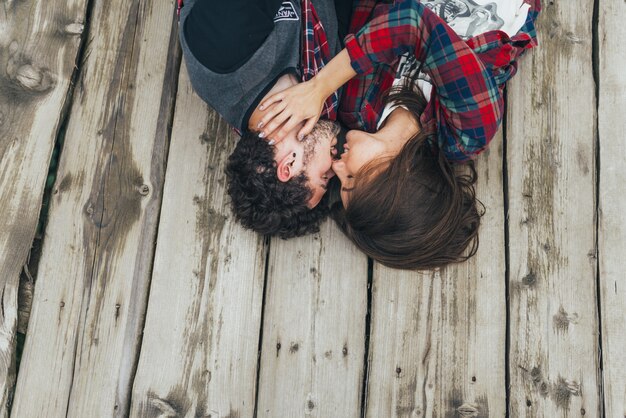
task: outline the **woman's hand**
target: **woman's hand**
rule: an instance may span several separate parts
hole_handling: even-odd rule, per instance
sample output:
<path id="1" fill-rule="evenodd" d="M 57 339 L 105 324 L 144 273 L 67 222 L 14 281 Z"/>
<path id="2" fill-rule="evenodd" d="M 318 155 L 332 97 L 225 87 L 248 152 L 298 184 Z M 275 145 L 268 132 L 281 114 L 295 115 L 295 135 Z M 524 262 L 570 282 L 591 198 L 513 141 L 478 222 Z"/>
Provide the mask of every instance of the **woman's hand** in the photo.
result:
<path id="1" fill-rule="evenodd" d="M 333 58 L 310 80 L 296 85 L 273 95 L 261 103 L 258 110 L 267 112 L 256 127 L 260 130 L 260 136 L 269 139 L 271 144 L 282 141 L 288 133 L 302 122 L 306 121 L 305 125 L 300 130 L 297 137 L 301 140 L 310 133 L 321 114 L 325 100 L 345 83 L 356 75 L 356 71 L 351 67 L 351 60 L 348 52 L 345 48 Z M 269 107 L 272 103 L 277 103 L 270 110 Z"/>
<path id="2" fill-rule="evenodd" d="M 305 125 L 299 131 L 297 136 L 300 141 L 312 131 L 321 114 L 324 102 L 328 96 L 325 88 L 314 78 L 308 81 L 300 83 L 277 93 L 264 100 L 259 106 L 259 110 L 265 113 L 257 126 L 260 131 L 260 136 L 269 140 L 271 144 L 277 143 L 283 140 L 288 133 L 302 122 L 306 121 Z"/>

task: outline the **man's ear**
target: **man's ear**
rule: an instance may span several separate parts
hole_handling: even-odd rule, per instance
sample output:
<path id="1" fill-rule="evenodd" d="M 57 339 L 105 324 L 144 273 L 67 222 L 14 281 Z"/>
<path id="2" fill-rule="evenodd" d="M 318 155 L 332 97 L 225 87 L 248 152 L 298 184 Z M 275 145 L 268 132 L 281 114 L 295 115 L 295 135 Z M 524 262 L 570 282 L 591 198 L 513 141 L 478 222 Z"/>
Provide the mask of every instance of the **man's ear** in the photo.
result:
<path id="1" fill-rule="evenodd" d="M 286 182 L 290 180 L 294 175 L 293 165 L 295 160 L 294 154 L 288 153 L 282 160 L 278 162 L 277 171 L 277 175 L 278 179 L 282 182 Z"/>

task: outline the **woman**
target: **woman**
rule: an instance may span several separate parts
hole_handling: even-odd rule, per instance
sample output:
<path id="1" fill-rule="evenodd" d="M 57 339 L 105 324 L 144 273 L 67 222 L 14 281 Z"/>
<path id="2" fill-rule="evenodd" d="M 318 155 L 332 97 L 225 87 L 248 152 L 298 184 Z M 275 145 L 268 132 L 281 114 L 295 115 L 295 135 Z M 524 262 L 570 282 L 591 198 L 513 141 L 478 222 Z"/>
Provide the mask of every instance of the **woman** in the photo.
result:
<path id="1" fill-rule="evenodd" d="M 527 12 L 527 16 L 512 38 L 502 31 L 490 31 L 463 41 L 457 33 L 429 8 L 415 0 L 399 0 L 392 4 L 359 3 L 353 14 L 352 29 L 361 28 L 357 33 L 346 37 L 346 48 L 332 60 L 313 79 L 273 96 L 261 104 L 261 108 L 275 102 L 282 103 L 262 119 L 265 135 L 279 141 L 283 131 L 307 119 L 301 135 L 317 120 L 323 99 L 346 81 L 339 113 L 340 119 L 352 129 L 347 136 L 346 152 L 332 166 L 341 182 L 341 198 L 344 208 L 338 208 L 335 217 L 340 226 L 359 248 L 373 258 L 390 267 L 417 269 L 436 267 L 468 258 L 476 252 L 479 217 L 473 186 L 475 175 L 472 165 L 461 167 L 452 163 L 465 162 L 486 148 L 501 123 L 503 104 L 502 92 L 504 84 L 517 70 L 515 59 L 527 49 L 536 45 L 534 22 L 540 8 L 538 1 L 518 9 Z M 431 90 L 423 88 L 428 100 L 416 88 L 420 83 L 420 72 L 425 73 L 432 82 Z"/>

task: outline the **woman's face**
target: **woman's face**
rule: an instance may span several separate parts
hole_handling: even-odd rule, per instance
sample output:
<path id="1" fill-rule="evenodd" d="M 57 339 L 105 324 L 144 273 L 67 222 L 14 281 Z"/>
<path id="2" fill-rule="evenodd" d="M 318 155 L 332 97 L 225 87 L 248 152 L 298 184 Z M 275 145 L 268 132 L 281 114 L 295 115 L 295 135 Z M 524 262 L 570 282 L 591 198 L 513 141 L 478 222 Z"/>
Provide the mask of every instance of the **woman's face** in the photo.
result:
<path id="1" fill-rule="evenodd" d="M 385 156 L 388 152 L 384 142 L 376 133 L 372 134 L 363 131 L 355 130 L 351 130 L 346 135 L 346 141 L 343 154 L 341 154 L 340 159 L 334 161 L 332 167 L 333 170 L 341 182 L 341 197 L 344 207 L 347 205 L 351 190 L 354 184 L 355 177 L 362 168 L 371 161 L 377 158 Z"/>

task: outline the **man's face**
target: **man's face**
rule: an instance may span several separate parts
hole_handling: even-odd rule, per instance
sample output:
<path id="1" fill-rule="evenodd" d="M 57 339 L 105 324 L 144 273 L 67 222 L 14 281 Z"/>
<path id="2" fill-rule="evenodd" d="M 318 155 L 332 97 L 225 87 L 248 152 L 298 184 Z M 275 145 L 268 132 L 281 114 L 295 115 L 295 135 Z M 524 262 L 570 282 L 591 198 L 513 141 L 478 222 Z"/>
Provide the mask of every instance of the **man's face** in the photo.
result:
<path id="1" fill-rule="evenodd" d="M 310 134 L 300 142 L 297 138 L 297 134 L 304 125 L 304 123 L 299 124 L 281 141 L 274 145 L 274 158 L 277 164 L 279 181 L 286 181 L 303 173 L 308 177 L 308 186 L 312 191 L 312 196 L 308 203 L 309 208 L 314 208 L 320 201 L 325 193 L 329 179 L 335 175 L 331 168 L 333 157 L 337 153 L 335 147 L 340 129 L 336 123 L 321 119 Z M 264 96 L 263 100 L 278 92 L 298 83 L 297 78 L 292 74 L 286 74 L 279 78 L 271 90 Z M 248 121 L 248 128 L 252 131 L 258 131 L 257 126 L 264 115 L 256 106 Z M 267 110 L 274 106 L 279 103 L 273 103 Z"/>
<path id="2" fill-rule="evenodd" d="M 327 190 L 328 182 L 335 174 L 331 167 L 333 160 L 336 156 L 337 134 L 340 132 L 339 127 L 336 123 L 326 120 L 318 121 L 318 122 L 311 133 L 303 140 L 305 147 L 304 158 L 305 172 L 309 180 L 308 186 L 314 192 L 308 204 L 312 208 L 318 204 Z"/>
<path id="3" fill-rule="evenodd" d="M 281 164 L 288 164 L 291 170 L 291 177 L 297 176 L 303 173 L 309 178 L 307 185 L 312 191 L 312 196 L 307 204 L 311 209 L 319 203 L 326 191 L 329 180 L 335 175 L 331 167 L 333 158 L 337 153 L 335 148 L 339 131 L 339 127 L 336 123 L 325 120 L 319 120 L 312 132 L 301 141 L 297 139 L 296 135 L 303 125 L 301 124 L 292 130 L 284 140 L 275 145 L 275 158 L 280 169 Z"/>

